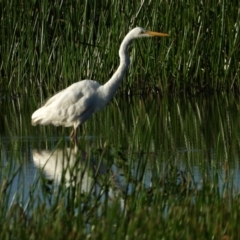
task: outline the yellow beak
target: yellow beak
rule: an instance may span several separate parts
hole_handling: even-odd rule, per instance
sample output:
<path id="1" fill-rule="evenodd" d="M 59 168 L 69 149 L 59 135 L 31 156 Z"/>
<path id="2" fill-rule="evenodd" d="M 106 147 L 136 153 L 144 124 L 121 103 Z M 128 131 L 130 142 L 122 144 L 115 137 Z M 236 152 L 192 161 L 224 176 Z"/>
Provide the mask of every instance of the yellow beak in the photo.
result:
<path id="1" fill-rule="evenodd" d="M 147 31 L 146 30 L 146 34 L 150 35 L 151 36 L 165 37 L 169 36 L 169 34 L 159 32 Z"/>

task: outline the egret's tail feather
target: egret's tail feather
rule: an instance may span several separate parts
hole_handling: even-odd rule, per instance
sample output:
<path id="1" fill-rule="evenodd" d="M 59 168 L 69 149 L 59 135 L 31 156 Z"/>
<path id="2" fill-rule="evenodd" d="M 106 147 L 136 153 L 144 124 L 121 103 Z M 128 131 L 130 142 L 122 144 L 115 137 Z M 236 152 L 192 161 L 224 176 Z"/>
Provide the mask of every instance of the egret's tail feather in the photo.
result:
<path id="1" fill-rule="evenodd" d="M 32 125 L 35 126 L 39 124 L 43 125 L 48 124 L 47 117 L 44 115 L 46 115 L 42 108 L 39 109 L 32 114 L 31 121 Z"/>

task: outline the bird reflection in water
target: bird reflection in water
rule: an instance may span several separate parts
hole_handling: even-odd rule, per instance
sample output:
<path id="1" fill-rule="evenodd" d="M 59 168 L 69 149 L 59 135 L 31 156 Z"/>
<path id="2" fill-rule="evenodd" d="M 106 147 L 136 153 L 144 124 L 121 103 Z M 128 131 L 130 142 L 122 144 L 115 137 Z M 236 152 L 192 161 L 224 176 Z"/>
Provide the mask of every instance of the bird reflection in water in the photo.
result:
<path id="1" fill-rule="evenodd" d="M 76 186 L 80 189 L 81 193 L 89 193 L 93 191 L 95 193 L 99 193 L 102 188 L 100 180 L 101 176 L 105 175 L 106 177 L 109 174 L 107 166 L 93 158 L 88 156 L 88 154 L 84 151 L 79 151 L 75 144 L 75 148 L 70 148 L 56 149 L 52 151 L 48 150 L 33 150 L 33 159 L 35 166 L 36 166 L 43 171 L 48 179 L 53 179 L 56 184 L 64 183 L 68 186 Z M 107 178 L 110 179 L 110 184 L 114 185 L 114 191 L 123 190 L 120 183 L 118 176 L 116 173 Z M 113 195 L 112 189 L 110 189 L 110 194 Z"/>

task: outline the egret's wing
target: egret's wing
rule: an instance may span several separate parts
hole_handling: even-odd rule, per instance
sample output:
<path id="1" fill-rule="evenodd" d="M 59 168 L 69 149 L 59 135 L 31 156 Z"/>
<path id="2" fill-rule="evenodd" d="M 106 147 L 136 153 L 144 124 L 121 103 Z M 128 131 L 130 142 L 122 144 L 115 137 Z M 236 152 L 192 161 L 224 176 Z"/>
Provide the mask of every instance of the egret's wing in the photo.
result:
<path id="1" fill-rule="evenodd" d="M 49 99 L 44 106 L 39 109 L 33 113 L 32 118 L 32 125 L 41 124 L 45 125 L 51 123 L 55 125 L 60 125 L 69 126 L 73 125 L 73 122 L 77 120 L 82 123 L 88 119 L 94 111 L 96 98 L 96 89 L 100 86 L 96 81 L 84 80 L 86 81 L 81 81 L 72 85 L 58 93 Z"/>

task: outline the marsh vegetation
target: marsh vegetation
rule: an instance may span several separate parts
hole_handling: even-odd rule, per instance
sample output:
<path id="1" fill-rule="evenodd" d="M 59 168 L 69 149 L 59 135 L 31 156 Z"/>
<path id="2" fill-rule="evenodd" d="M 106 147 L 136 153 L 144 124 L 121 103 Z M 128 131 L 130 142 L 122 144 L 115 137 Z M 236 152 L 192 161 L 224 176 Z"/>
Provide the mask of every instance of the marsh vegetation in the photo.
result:
<path id="1" fill-rule="evenodd" d="M 193 3 L 182 1 L 175 2 L 171 1 L 136 1 L 125 3 L 118 1 L 43 1 L 19 2 L 10 0 L 5 3 L 0 2 L 1 15 L 0 22 L 0 107 L 1 150 L 0 185 L 0 239 L 126 239 L 238 239 L 239 233 L 238 221 L 240 217 L 239 180 L 240 129 L 239 69 L 239 35 L 240 7 L 238 2 L 217 1 Z M 136 25 L 154 30 L 170 33 L 170 38 L 135 42 L 131 48 L 131 65 L 116 97 L 107 108 L 100 112 L 79 129 L 78 145 L 74 147 L 68 137 L 70 130 L 48 126 L 31 127 L 31 114 L 47 98 L 76 81 L 83 79 L 96 79 L 101 83 L 106 82 L 118 66 L 118 46 L 127 32 Z"/>

